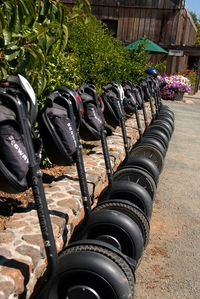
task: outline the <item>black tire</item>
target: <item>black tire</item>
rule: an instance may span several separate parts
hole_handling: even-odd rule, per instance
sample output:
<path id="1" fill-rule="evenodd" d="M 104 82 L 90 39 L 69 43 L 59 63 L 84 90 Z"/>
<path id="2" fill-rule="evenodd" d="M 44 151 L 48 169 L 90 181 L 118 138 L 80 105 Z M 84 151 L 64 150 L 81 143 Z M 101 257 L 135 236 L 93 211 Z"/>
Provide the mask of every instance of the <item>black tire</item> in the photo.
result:
<path id="1" fill-rule="evenodd" d="M 121 180 L 125 181 L 129 181 L 134 182 L 140 185 L 147 190 L 153 201 L 155 199 L 156 189 L 156 185 L 153 179 L 145 170 L 139 169 L 133 166 L 132 167 L 124 166 L 125 167 L 121 168 L 114 173 L 113 176 L 114 180 L 117 181 Z"/>
<path id="2" fill-rule="evenodd" d="M 97 210 L 108 209 L 120 211 L 128 216 L 137 223 L 142 233 L 143 238 L 144 242 L 144 249 L 146 248 L 149 242 L 150 226 L 149 222 L 147 218 L 143 212 L 135 205 L 127 201 L 118 199 L 114 199 L 106 202 L 103 202 L 95 207 L 95 211 Z"/>
<path id="3" fill-rule="evenodd" d="M 140 142 L 135 146 L 140 145 L 151 145 L 157 148 L 157 151 L 158 149 L 164 158 L 166 155 L 167 148 L 165 147 L 165 143 L 163 147 L 162 143 L 157 139 L 153 137 L 155 136 L 150 136 L 150 135 L 148 136 L 142 137 L 141 142 Z"/>
<path id="4" fill-rule="evenodd" d="M 171 137 L 173 132 L 173 128 L 171 127 L 170 123 L 167 122 L 167 121 L 163 119 L 158 118 L 154 120 L 152 124 L 156 125 L 160 125 L 165 128 L 168 132 L 170 136 L 171 139 Z"/>
<path id="5" fill-rule="evenodd" d="M 146 170 L 151 175 L 154 180 L 156 184 L 157 185 L 159 181 L 159 171 L 155 163 L 150 159 L 146 157 L 142 156 L 132 156 L 131 158 L 130 156 L 126 162 L 126 166 L 130 166 L 130 165 L 135 167 L 136 166 Z"/>
<path id="6" fill-rule="evenodd" d="M 152 205 L 153 205 L 151 197 L 145 189 L 139 185 L 133 182 L 123 181 L 114 181 L 111 186 L 106 186 L 108 187 L 104 188 L 100 195 L 98 199 L 100 203 L 106 201 L 108 201 L 114 199 L 119 199 L 126 200 L 134 204 L 140 208 L 144 213 L 147 217 L 149 221 L 152 215 Z"/>
<path id="7" fill-rule="evenodd" d="M 160 113 L 157 117 L 156 119 L 163 120 L 165 120 L 169 125 L 170 123 L 170 125 L 172 129 L 173 132 L 174 130 L 174 122 L 171 117 L 168 117 L 170 116 L 163 114 L 165 113 Z"/>
<path id="8" fill-rule="evenodd" d="M 55 274 L 53 282 L 50 286 L 49 295 L 45 298 L 52 299 L 67 299 L 65 298 L 74 299 L 86 299 L 90 298 L 95 299 L 128 299 L 134 297 L 134 288 L 135 280 L 133 271 L 130 264 L 124 256 L 110 246 L 108 246 L 102 242 L 95 243 L 92 239 L 88 244 L 82 244 L 78 242 L 65 249 L 59 257 L 56 275 Z"/>
<path id="9" fill-rule="evenodd" d="M 175 120 L 175 116 L 173 111 L 167 106 L 165 105 L 161 105 L 161 107 L 159 111 L 159 113 L 163 113 L 168 116 L 174 121 Z"/>
<path id="10" fill-rule="evenodd" d="M 148 136 L 143 136 L 140 142 L 141 143 L 149 143 L 156 146 L 156 143 L 154 142 L 156 142 L 162 145 L 162 147 L 164 150 L 165 155 L 164 155 L 165 157 L 168 148 L 165 143 L 160 137 L 149 133 L 149 134 L 146 135 Z"/>
<path id="11" fill-rule="evenodd" d="M 170 140 L 170 135 L 167 129 L 163 127 L 164 126 L 158 124 L 154 124 L 152 123 L 148 129 L 149 130 L 155 129 L 153 130 L 161 132 L 167 137 L 168 141 Z"/>
<path id="12" fill-rule="evenodd" d="M 115 210 L 107 209 L 101 210 L 94 210 L 88 220 L 83 233 L 82 239 L 93 239 L 100 240 L 109 244 L 115 247 L 127 256 L 133 259 L 138 263 L 142 256 L 144 249 L 144 240 L 140 229 L 136 222 L 124 213 Z"/>
<path id="13" fill-rule="evenodd" d="M 133 148 L 130 153 L 130 157 L 133 156 L 143 156 L 148 158 L 153 161 L 156 165 L 159 171 L 159 173 L 161 173 L 163 168 L 164 162 L 163 156 L 162 155 L 159 150 L 158 150 L 154 147 L 150 145 L 145 145 L 143 146 L 142 144 Z"/>
<path id="14" fill-rule="evenodd" d="M 168 148 L 169 140 L 168 138 L 164 133 L 157 129 L 149 127 L 147 131 L 144 131 L 146 132 L 142 135 L 146 137 L 150 136 L 153 137 L 155 136 L 155 138 L 158 138 L 164 142 L 166 148 Z"/>

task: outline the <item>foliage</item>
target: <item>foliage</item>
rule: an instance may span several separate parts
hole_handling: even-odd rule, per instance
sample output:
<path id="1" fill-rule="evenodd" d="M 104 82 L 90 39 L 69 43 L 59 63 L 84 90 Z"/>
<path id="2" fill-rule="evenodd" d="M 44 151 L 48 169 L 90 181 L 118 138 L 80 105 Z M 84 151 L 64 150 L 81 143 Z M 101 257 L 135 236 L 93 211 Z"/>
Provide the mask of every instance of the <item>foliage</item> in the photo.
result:
<path id="1" fill-rule="evenodd" d="M 52 1 L 46 0 L 42 1 L 24 0 L 5 0 L 0 6 L 0 79 L 7 77 L 7 74 L 14 74 L 19 73 L 26 77 L 33 87 L 37 95 L 41 95 L 51 75 L 46 67 L 46 58 L 51 56 L 55 47 L 59 48 L 61 52 L 65 49 L 68 38 L 68 32 L 66 24 L 66 20 L 69 15 L 70 10 L 58 0 Z M 88 3 L 87 0 L 82 1 Z M 80 7 L 76 8 L 80 10 Z"/>
<path id="2" fill-rule="evenodd" d="M 190 11 L 190 13 L 197 28 L 197 32 L 195 42 L 196 45 L 200 45 L 200 21 L 197 16 L 195 12 Z"/>
<path id="3" fill-rule="evenodd" d="M 188 78 L 185 77 L 181 75 L 171 75 L 169 76 L 165 76 L 163 77 L 159 76 L 158 78 L 160 82 L 161 91 L 161 95 L 163 99 L 174 99 L 177 94 L 180 94 L 186 92 L 190 93 L 191 91 L 191 83 Z"/>
<path id="4" fill-rule="evenodd" d="M 199 22 L 196 26 L 197 28 L 197 32 L 195 42 L 196 45 L 200 45 L 200 26 Z"/>
<path id="5" fill-rule="evenodd" d="M 195 24 L 195 26 L 198 22 L 198 18 L 195 12 L 191 11 L 190 10 L 190 15 L 191 15 L 193 20 Z"/>
<path id="6" fill-rule="evenodd" d="M 157 71 L 158 69 L 158 72 L 160 72 L 166 69 L 166 61 L 161 62 L 163 61 L 159 61 L 159 63 L 158 61 L 154 67 Z"/>

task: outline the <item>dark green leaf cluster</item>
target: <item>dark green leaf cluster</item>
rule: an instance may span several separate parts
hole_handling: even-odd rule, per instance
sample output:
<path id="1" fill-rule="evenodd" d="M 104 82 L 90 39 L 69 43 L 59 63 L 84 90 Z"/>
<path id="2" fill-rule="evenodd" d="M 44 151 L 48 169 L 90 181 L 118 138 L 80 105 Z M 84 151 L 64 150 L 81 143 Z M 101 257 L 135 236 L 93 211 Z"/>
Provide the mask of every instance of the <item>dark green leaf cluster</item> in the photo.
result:
<path id="1" fill-rule="evenodd" d="M 38 96 L 42 93 L 50 76 L 50 75 L 46 67 L 46 62 L 47 56 L 51 55 L 54 46 L 59 44 L 60 52 L 65 48 L 67 43 L 68 35 L 65 16 L 68 14 L 69 10 L 57 0 L 53 1 L 13 0 L 4 0 L 0 7 L 0 78 L 5 78 L 9 74 L 14 74 L 19 73 L 25 76 L 33 86 Z"/>

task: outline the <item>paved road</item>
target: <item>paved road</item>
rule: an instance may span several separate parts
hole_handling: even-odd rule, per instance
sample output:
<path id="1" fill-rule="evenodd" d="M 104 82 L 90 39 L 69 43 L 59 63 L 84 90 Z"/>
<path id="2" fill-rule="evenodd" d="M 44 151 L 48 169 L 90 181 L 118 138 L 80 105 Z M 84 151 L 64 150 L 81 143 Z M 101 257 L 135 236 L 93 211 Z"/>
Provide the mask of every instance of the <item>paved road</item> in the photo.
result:
<path id="1" fill-rule="evenodd" d="M 153 216 L 151 220 L 151 235 L 150 242 L 145 252 L 141 263 L 136 272 L 136 282 L 135 299 L 152 299 L 156 298 L 165 299 L 177 299 L 179 298 L 200 299 L 200 100 L 195 96 L 193 104 L 190 104 L 192 99 L 186 99 L 186 103 L 173 102 L 167 103 L 173 110 L 176 117 L 174 134 L 170 142 L 169 147 L 165 161 L 164 169 L 161 175 L 154 205 Z"/>

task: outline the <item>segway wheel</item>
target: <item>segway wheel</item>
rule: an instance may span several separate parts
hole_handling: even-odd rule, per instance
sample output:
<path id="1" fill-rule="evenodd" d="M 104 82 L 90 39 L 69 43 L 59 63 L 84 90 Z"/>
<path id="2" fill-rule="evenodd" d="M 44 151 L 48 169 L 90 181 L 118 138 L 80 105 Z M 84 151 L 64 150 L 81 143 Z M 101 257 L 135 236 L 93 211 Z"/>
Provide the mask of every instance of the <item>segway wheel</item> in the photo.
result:
<path id="1" fill-rule="evenodd" d="M 135 221 L 125 214 L 119 211 L 108 209 L 104 209 L 102 210 L 94 210 L 91 215 L 86 225 L 82 239 L 94 239 L 102 241 L 110 244 L 115 247 L 127 256 L 133 259 L 138 263 L 142 256 L 144 249 L 144 240 L 141 231 L 139 227 Z"/>
<path id="2" fill-rule="evenodd" d="M 162 155 L 159 150 L 154 147 L 150 145 L 142 145 L 142 144 L 133 148 L 130 153 L 130 157 L 135 156 L 143 156 L 148 158 L 153 161 L 156 165 L 159 171 L 159 173 L 161 173 L 163 168 L 164 160 L 163 156 Z"/>
<path id="3" fill-rule="evenodd" d="M 159 109 L 159 114 L 162 113 L 168 116 L 174 121 L 175 117 L 174 112 L 167 106 L 162 104 L 160 110 Z"/>
<path id="4" fill-rule="evenodd" d="M 124 167 L 119 169 L 114 173 L 113 177 L 115 181 L 119 181 L 121 180 L 134 182 L 140 185 L 147 190 L 152 199 L 153 200 L 154 200 L 156 192 L 156 185 L 153 179 L 145 170 L 139 169 L 133 166 L 131 167 L 126 166 Z"/>
<path id="5" fill-rule="evenodd" d="M 146 248 L 149 242 L 150 226 L 149 222 L 147 218 L 141 209 L 140 209 L 135 205 L 127 201 L 118 199 L 114 199 L 109 201 L 98 204 L 96 208 L 95 207 L 95 211 L 101 210 L 108 209 L 119 211 L 125 214 L 135 221 L 141 230 L 144 242 L 144 249 Z"/>
<path id="6" fill-rule="evenodd" d="M 113 181 L 111 186 L 107 186 L 107 187 L 103 189 L 98 199 L 99 203 L 112 200 L 115 199 L 119 199 L 128 201 L 134 204 L 139 208 L 141 209 L 148 219 L 149 220 L 151 220 L 153 203 L 151 198 L 148 192 L 141 186 L 133 182 L 125 181 Z"/>
<path id="7" fill-rule="evenodd" d="M 162 113 L 160 113 L 156 119 L 163 120 L 167 122 L 171 127 L 172 129 L 172 133 L 174 130 L 174 122 L 170 116 L 169 118 L 169 116 Z"/>
<path id="8" fill-rule="evenodd" d="M 158 118 L 154 120 L 153 123 L 155 125 L 159 125 L 167 130 L 169 134 L 170 138 L 171 138 L 171 137 L 173 130 L 172 126 L 164 119 L 163 119 Z"/>
<path id="9" fill-rule="evenodd" d="M 167 148 L 163 146 L 161 142 L 152 136 L 148 135 L 141 139 L 141 143 L 140 141 L 137 145 L 150 145 L 154 147 L 158 150 L 159 150 L 163 157 L 165 158 L 167 150 Z"/>
<path id="10" fill-rule="evenodd" d="M 92 240 L 87 244 L 82 244 L 79 242 L 64 250 L 62 254 L 59 257 L 59 261 L 57 269 L 57 274 L 51 287 L 49 294 L 48 299 L 107 299 L 128 299 L 134 297 L 134 286 L 135 282 L 134 273 L 129 263 L 125 257 L 117 251 L 103 242 L 98 242 L 97 244 Z"/>
<path id="11" fill-rule="evenodd" d="M 155 128 L 149 127 L 147 131 L 146 130 L 143 136 L 148 137 L 148 136 L 153 137 L 155 136 L 155 138 L 160 140 L 163 144 L 164 142 L 164 147 L 167 149 L 168 148 L 169 140 L 167 136 L 157 128 L 153 127 Z"/>
<path id="12" fill-rule="evenodd" d="M 152 177 L 157 185 L 159 181 L 159 171 L 155 163 L 150 159 L 143 156 L 132 156 L 131 158 L 130 156 L 126 162 L 126 166 L 136 166 L 141 168 L 148 172 Z"/>
<path id="13" fill-rule="evenodd" d="M 155 129 L 165 134 L 169 142 L 170 138 L 170 134 L 167 129 L 160 124 L 154 124 L 152 123 L 149 128 L 149 130 Z"/>

